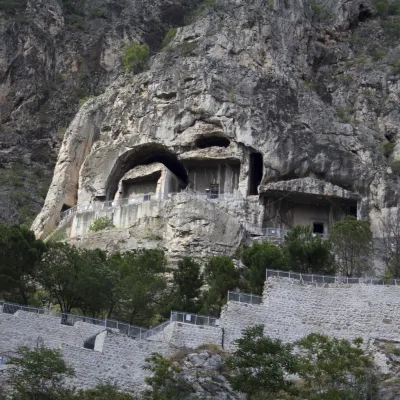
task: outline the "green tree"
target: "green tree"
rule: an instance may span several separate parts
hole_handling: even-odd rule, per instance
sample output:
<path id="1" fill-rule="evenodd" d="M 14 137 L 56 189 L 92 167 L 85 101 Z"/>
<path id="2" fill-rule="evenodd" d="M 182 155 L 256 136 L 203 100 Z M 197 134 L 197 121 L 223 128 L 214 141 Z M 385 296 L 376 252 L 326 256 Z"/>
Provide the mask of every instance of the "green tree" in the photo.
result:
<path id="1" fill-rule="evenodd" d="M 173 271 L 173 279 L 174 289 L 172 293 L 172 302 L 169 308 L 178 311 L 184 311 L 193 313 L 197 313 L 201 307 L 201 289 L 204 283 L 202 275 L 200 271 L 201 268 L 199 264 L 189 257 L 185 257 L 178 262 L 178 269 Z"/>
<path id="2" fill-rule="evenodd" d="M 26 347 L 22 347 L 17 352 L 17 356 L 11 359 L 8 363 L 15 367 L 12 374 L 10 374 L 9 383 L 12 390 L 11 399 L 16 400 L 66 400 L 72 398 L 73 392 L 64 388 L 65 378 L 74 376 L 74 372 L 72 368 L 68 367 L 62 357 L 60 350 L 55 350 L 44 348 L 36 349 L 32 350 Z"/>
<path id="3" fill-rule="evenodd" d="M 292 345 L 283 344 L 280 340 L 268 338 L 264 336 L 264 325 L 256 325 L 245 329 L 242 338 L 235 341 L 237 348 L 227 360 L 226 364 L 230 371 L 227 378 L 233 389 L 247 394 L 249 399 L 261 398 L 266 399 L 277 399 L 276 395 L 280 392 L 291 392 L 293 389 L 293 383 L 287 379 L 287 374 L 291 374 L 296 373 L 297 358 L 292 354 Z"/>
<path id="4" fill-rule="evenodd" d="M 252 246 L 243 251 L 241 255 L 241 259 L 243 263 L 248 269 L 246 273 L 246 277 L 248 281 L 249 289 L 252 293 L 262 294 L 265 280 L 266 278 L 266 269 L 273 269 L 284 270 L 288 268 L 281 248 L 267 242 L 260 243 L 254 242 Z"/>
<path id="5" fill-rule="evenodd" d="M 4 225 L 0 225 L 0 293 L 3 298 L 8 301 L 24 304 L 28 304 L 30 298 L 35 291 L 34 279 L 39 262 L 47 247 L 41 240 L 36 240 L 33 232 L 24 227 L 16 226 L 8 227 Z"/>
<path id="6" fill-rule="evenodd" d="M 313 234 L 311 226 L 296 226 L 294 229 L 286 234 L 283 248 L 290 270 L 305 273 L 333 274 L 335 271 L 334 257 L 331 250 L 331 245 L 329 241 L 325 241 L 317 234 Z"/>
<path id="7" fill-rule="evenodd" d="M 205 266 L 204 273 L 205 281 L 209 288 L 204 292 L 203 296 L 204 302 L 203 309 L 203 313 L 219 316 L 223 305 L 225 304 L 227 296 L 229 290 L 233 290 L 239 287 L 241 283 L 240 278 L 240 273 L 235 267 L 232 260 L 226 256 L 218 256 L 210 259 Z"/>
<path id="8" fill-rule="evenodd" d="M 147 400 L 184 400 L 193 390 L 189 383 L 183 380 L 180 376 L 181 369 L 172 362 L 161 355 L 157 353 L 152 353 L 151 357 L 145 359 L 147 363 L 143 368 L 152 372 L 152 376 L 144 379 L 146 383 L 151 386 L 151 390 L 145 392 L 144 398 Z"/>
<path id="9" fill-rule="evenodd" d="M 344 339 L 329 338 L 325 336 L 317 334 L 312 334 L 296 343 L 300 351 L 300 356 L 298 366 L 298 374 L 304 382 L 303 394 L 305 398 L 315 400 L 338 400 L 342 399 L 355 400 L 363 400 L 375 397 L 377 378 L 371 356 L 362 349 L 362 339 L 357 339 L 352 342 Z"/>
<path id="10" fill-rule="evenodd" d="M 125 53 L 123 57 L 123 61 L 126 72 L 133 72 L 136 74 L 142 72 L 147 64 L 150 57 L 150 50 L 147 45 L 143 45 L 136 43 L 126 48 Z"/>
<path id="11" fill-rule="evenodd" d="M 365 221 L 361 221 L 351 216 L 347 216 L 343 221 L 334 224 L 330 232 L 330 238 L 339 268 L 340 273 L 349 277 L 362 274 L 368 269 L 368 259 L 373 252 L 372 234 L 369 222 Z"/>
<path id="12" fill-rule="evenodd" d="M 80 249 L 65 243 L 55 243 L 50 246 L 49 250 L 43 258 L 37 275 L 37 279 L 40 284 L 58 303 L 62 312 L 68 313 L 75 308 L 81 308 L 83 312 L 88 313 L 94 316 L 98 314 L 109 307 L 112 300 L 117 275 L 109 267 L 106 261 L 106 254 L 98 249 L 94 250 Z"/>
<path id="13" fill-rule="evenodd" d="M 112 303 L 110 307 L 108 315 L 125 321 L 131 324 L 144 325 L 150 326 L 153 320 L 167 302 L 167 281 L 165 276 L 166 268 L 166 260 L 163 251 L 159 250 L 148 250 L 143 249 L 122 253 L 116 253 L 110 256 L 108 260 L 111 269 L 117 273 L 117 285 L 115 289 Z"/>

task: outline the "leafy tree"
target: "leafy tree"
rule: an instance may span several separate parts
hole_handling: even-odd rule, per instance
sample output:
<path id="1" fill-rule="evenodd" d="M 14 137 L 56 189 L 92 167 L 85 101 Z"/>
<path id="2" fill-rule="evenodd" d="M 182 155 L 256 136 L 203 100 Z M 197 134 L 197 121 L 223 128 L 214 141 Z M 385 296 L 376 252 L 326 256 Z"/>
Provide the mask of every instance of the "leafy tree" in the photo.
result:
<path id="1" fill-rule="evenodd" d="M 368 268 L 368 258 L 373 252 L 372 234 L 369 222 L 357 220 L 355 217 L 347 216 L 343 221 L 334 223 L 330 233 L 330 238 L 339 268 L 340 273 L 349 277 L 363 273 Z"/>
<path id="2" fill-rule="evenodd" d="M 397 211 L 386 216 L 381 218 L 380 223 L 381 235 L 381 242 L 383 249 L 381 256 L 386 265 L 388 271 L 393 278 L 400 278 L 400 212 L 398 209 Z"/>
<path id="3" fill-rule="evenodd" d="M 123 60 L 125 71 L 128 72 L 132 71 L 136 74 L 143 71 L 150 57 L 150 50 L 147 45 L 143 45 L 136 43 L 127 48 L 124 55 Z"/>
<path id="4" fill-rule="evenodd" d="M 107 228 L 114 228 L 114 226 L 110 217 L 104 216 L 105 217 L 100 217 L 95 219 L 91 224 L 89 228 L 89 231 L 92 232 L 96 232 L 104 230 Z"/>
<path id="5" fill-rule="evenodd" d="M 245 274 L 248 281 L 250 291 L 253 293 L 262 294 L 265 280 L 266 278 L 266 268 L 282 270 L 287 269 L 286 262 L 281 248 L 267 242 L 259 243 L 255 242 L 248 249 L 244 250 L 241 256 L 242 261 L 247 268 L 248 266 L 248 272 Z"/>
<path id="6" fill-rule="evenodd" d="M 72 368 L 68 367 L 62 357 L 60 350 L 55 350 L 44 348 L 36 349 L 32 350 L 26 347 L 22 347 L 17 352 L 17 356 L 11 359 L 8 363 L 13 365 L 16 369 L 10 375 L 9 382 L 12 392 L 11 398 L 17 400 L 45 400 L 68 399 L 72 398 L 72 392 L 63 387 L 65 378 L 74 376 L 74 372 Z"/>
<path id="7" fill-rule="evenodd" d="M 8 227 L 4 225 L 0 225 L 0 294 L 5 300 L 24 304 L 28 304 L 29 299 L 35 290 L 34 279 L 39 262 L 47 247 L 41 240 L 36 240 L 33 232 L 23 227 L 18 226 Z"/>
<path id="8" fill-rule="evenodd" d="M 287 378 L 287 374 L 292 374 L 297 372 L 297 359 L 292 353 L 292 346 L 284 344 L 279 340 L 269 338 L 264 336 L 264 325 L 256 325 L 246 329 L 243 334 L 242 338 L 235 341 L 237 348 L 227 360 L 226 365 L 230 369 L 230 373 L 227 378 L 233 389 L 248 394 L 248 399 L 254 399 L 261 395 L 263 399 L 277 399 L 276 395 L 280 392 L 291 392 L 293 389 L 293 384 Z"/>
<path id="9" fill-rule="evenodd" d="M 106 261 L 106 254 L 98 249 L 94 250 L 80 249 L 65 243 L 55 243 L 50 246 L 49 250 L 43 258 L 37 276 L 37 280 L 41 285 L 51 296 L 55 298 L 62 312 L 70 312 L 74 308 L 80 308 L 85 312 L 89 313 L 94 316 L 109 307 L 112 300 L 113 290 L 115 286 L 116 275 L 109 267 Z"/>
<path id="10" fill-rule="evenodd" d="M 324 241 L 318 234 L 313 234 L 311 226 L 296 226 L 294 229 L 286 234 L 283 250 L 287 260 L 290 270 L 305 273 L 333 274 L 335 272 L 334 263 L 334 258 L 331 251 L 331 245 L 328 241 Z"/>
<path id="11" fill-rule="evenodd" d="M 377 376 L 373 368 L 373 363 L 371 357 L 362 348 L 362 339 L 357 339 L 352 342 L 344 339 L 331 338 L 318 334 L 312 334 L 296 343 L 301 355 L 299 359 L 298 370 L 298 374 L 305 382 L 303 393 L 304 397 L 308 399 L 333 400 L 341 399 L 358 400 L 364 400 L 373 396 L 376 390 Z"/>
<path id="12" fill-rule="evenodd" d="M 218 256 L 210 259 L 206 265 L 204 271 L 205 281 L 208 286 L 208 290 L 203 294 L 204 301 L 203 312 L 209 314 L 218 316 L 220 314 L 223 304 L 225 304 L 227 296 L 229 290 L 233 290 L 240 286 L 240 273 L 235 267 L 232 260 L 228 257 L 224 256 Z"/>
<path id="13" fill-rule="evenodd" d="M 150 371 L 154 374 L 150 377 L 145 378 L 145 382 L 151 386 L 151 390 L 147 391 L 144 396 L 146 400 L 179 400 L 187 398 L 187 395 L 193 392 L 193 388 L 179 376 L 181 369 L 172 362 L 161 355 L 157 353 L 152 353 L 151 357 L 146 358 L 147 365 L 142 368 Z"/>
<path id="14" fill-rule="evenodd" d="M 204 283 L 202 275 L 200 271 L 201 266 L 192 259 L 188 257 L 185 257 L 178 262 L 178 269 L 173 271 L 173 277 L 174 289 L 172 295 L 173 300 L 169 308 L 178 311 L 183 311 L 197 313 L 201 307 L 201 302 L 200 297 L 201 293 L 201 289 Z"/>
<path id="15" fill-rule="evenodd" d="M 116 253 L 110 256 L 108 262 L 112 270 L 116 272 L 118 283 L 114 291 L 113 300 L 108 313 L 109 317 L 112 315 L 131 324 L 144 325 L 149 326 L 156 315 L 166 303 L 166 295 L 167 281 L 165 276 L 166 268 L 166 260 L 163 251 L 159 250 L 146 250 L 142 249 L 124 253 Z"/>

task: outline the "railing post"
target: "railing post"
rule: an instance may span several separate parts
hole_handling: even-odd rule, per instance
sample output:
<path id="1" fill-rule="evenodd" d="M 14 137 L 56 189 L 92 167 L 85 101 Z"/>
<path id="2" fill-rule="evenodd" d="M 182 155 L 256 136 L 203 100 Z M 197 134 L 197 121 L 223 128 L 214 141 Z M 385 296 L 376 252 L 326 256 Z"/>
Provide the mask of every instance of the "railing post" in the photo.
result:
<path id="1" fill-rule="evenodd" d="M 252 294 L 250 294 L 250 301 L 251 303 L 249 304 L 253 304 L 252 298 L 253 298 Z"/>
<path id="2" fill-rule="evenodd" d="M 197 313 L 195 316 L 195 325 L 197 325 Z"/>
<path id="3" fill-rule="evenodd" d="M 289 270 L 289 280 L 291 277 L 291 272 Z"/>
<path id="4" fill-rule="evenodd" d="M 325 283 L 324 276 L 323 274 L 323 283 Z"/>
<path id="5" fill-rule="evenodd" d="M 208 315 L 208 326 L 210 326 L 210 317 Z"/>
<path id="6" fill-rule="evenodd" d="M 313 278 L 313 274 L 311 274 L 312 279 L 312 283 L 314 283 Z"/>

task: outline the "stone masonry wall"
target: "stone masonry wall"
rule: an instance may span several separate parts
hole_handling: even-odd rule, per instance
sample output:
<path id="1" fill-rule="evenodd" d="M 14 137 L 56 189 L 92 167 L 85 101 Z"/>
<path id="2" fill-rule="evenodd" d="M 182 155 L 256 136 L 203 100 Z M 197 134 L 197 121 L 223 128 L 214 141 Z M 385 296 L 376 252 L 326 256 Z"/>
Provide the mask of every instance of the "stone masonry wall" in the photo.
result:
<path id="1" fill-rule="evenodd" d="M 290 342 L 297 340 L 311 333 L 319 333 L 342 338 L 351 339 L 362 337 L 366 343 L 373 338 L 396 340 L 400 340 L 400 286 L 391 286 L 360 284 L 353 285 L 339 284 L 312 284 L 286 278 L 270 278 L 265 284 L 263 305 L 251 305 L 234 302 L 229 302 L 225 308 L 221 317 L 221 324 L 225 329 L 228 343 L 240 335 L 240 330 L 254 324 L 265 324 L 265 334 Z"/>
<path id="2" fill-rule="evenodd" d="M 230 301 L 224 308 L 220 321 L 220 327 L 198 326 L 187 323 L 173 322 L 169 324 L 161 331 L 145 340 L 128 337 L 113 330 L 106 330 L 102 327 L 78 322 L 72 327 L 61 325 L 59 318 L 19 311 L 13 315 L 0 312 L 0 353 L 12 351 L 23 345 L 35 348 L 39 336 L 42 338 L 46 347 L 61 348 L 66 361 L 76 370 L 76 377 L 70 383 L 76 387 L 88 388 L 96 386 L 99 382 L 116 384 L 125 390 L 133 392 L 143 389 L 144 379 L 148 372 L 143 370 L 145 359 L 155 352 L 168 356 L 173 354 L 182 348 L 196 348 L 203 344 L 224 345 L 225 350 L 232 350 L 236 339 L 240 337 L 243 329 L 254 324 L 265 324 L 265 335 L 281 339 L 286 342 L 293 342 L 311 333 L 319 333 L 349 339 L 362 337 L 367 346 L 373 339 L 400 340 L 400 287 L 392 286 L 357 284 L 353 285 L 337 284 L 312 284 L 286 278 L 270 278 L 265 284 L 263 304 L 255 305 Z M 84 342 L 96 336 L 95 351 L 83 348 Z"/>

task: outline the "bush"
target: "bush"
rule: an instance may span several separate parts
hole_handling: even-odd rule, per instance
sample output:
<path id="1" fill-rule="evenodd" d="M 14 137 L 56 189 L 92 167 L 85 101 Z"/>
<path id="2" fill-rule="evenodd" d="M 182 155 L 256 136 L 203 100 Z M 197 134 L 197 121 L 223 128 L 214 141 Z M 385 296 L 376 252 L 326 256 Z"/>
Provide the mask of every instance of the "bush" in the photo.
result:
<path id="1" fill-rule="evenodd" d="M 91 224 L 89 228 L 89 231 L 92 232 L 97 232 L 103 230 L 107 228 L 113 228 L 115 227 L 112 222 L 112 220 L 110 217 L 104 216 L 105 217 L 100 217 L 94 220 Z"/>
<path id="2" fill-rule="evenodd" d="M 400 172 L 400 160 L 396 160 L 391 163 L 391 167 L 394 173 L 399 174 Z"/>
<path id="3" fill-rule="evenodd" d="M 379 15 L 386 17 L 388 16 L 392 16 L 399 15 L 400 13 L 400 2 L 395 0 L 374 0 L 373 3 Z"/>
<path id="4" fill-rule="evenodd" d="M 147 45 L 143 45 L 136 43 L 126 48 L 123 58 L 124 67 L 126 72 L 133 72 L 136 74 L 142 72 L 145 68 L 150 57 L 150 50 Z"/>
<path id="5" fill-rule="evenodd" d="M 396 145 L 396 143 L 389 142 L 382 145 L 383 153 L 385 157 L 389 157 L 392 153 Z"/>
<path id="6" fill-rule="evenodd" d="M 175 37 L 177 32 L 177 28 L 171 28 L 167 33 L 162 43 L 162 48 L 166 48 Z"/>
<path id="7" fill-rule="evenodd" d="M 354 399 L 360 399 L 375 398 L 377 386 L 377 377 L 372 359 L 369 354 L 362 349 L 362 339 L 357 339 L 351 342 L 344 339 L 329 338 L 319 334 L 310 334 L 310 335 L 296 343 L 300 351 L 298 366 L 298 373 L 305 383 L 302 389 L 304 398 L 319 400 Z"/>

